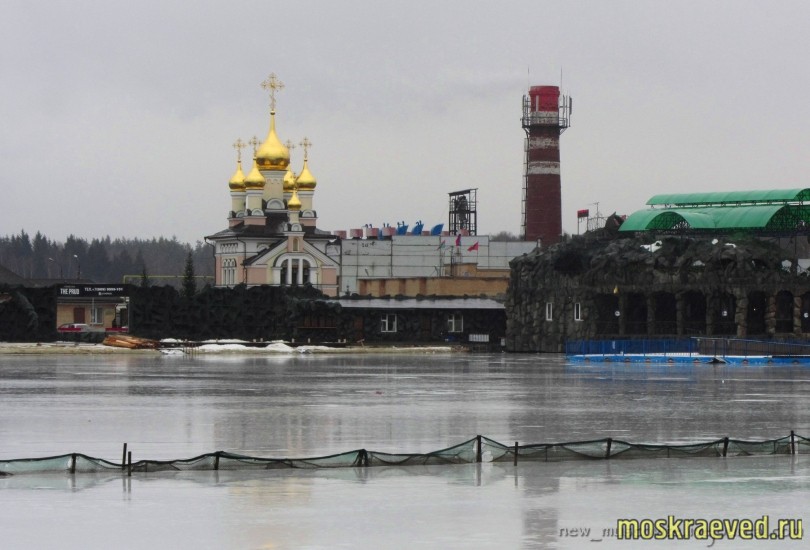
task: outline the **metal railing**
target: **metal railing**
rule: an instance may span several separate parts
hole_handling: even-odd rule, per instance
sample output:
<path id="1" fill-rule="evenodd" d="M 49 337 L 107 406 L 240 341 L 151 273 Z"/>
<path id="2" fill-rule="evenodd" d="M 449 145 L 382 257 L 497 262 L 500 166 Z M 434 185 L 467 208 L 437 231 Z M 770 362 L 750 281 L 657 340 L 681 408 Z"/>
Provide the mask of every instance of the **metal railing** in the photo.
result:
<path id="1" fill-rule="evenodd" d="M 810 357 L 810 342 L 786 340 L 763 340 L 736 338 L 693 337 L 677 339 L 624 339 L 567 341 L 564 352 L 568 355 L 601 355 L 605 356 L 620 355 L 699 355 L 716 357 L 737 356 L 741 357 L 758 356 L 789 357 Z"/>

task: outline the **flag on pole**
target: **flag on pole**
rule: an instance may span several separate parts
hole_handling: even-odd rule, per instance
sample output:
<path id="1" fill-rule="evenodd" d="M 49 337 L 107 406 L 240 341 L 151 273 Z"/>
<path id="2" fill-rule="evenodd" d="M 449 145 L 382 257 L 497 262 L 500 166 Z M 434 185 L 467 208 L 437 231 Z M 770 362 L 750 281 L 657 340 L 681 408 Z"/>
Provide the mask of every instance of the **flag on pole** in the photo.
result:
<path id="1" fill-rule="evenodd" d="M 479 247 L 479 242 L 477 241 L 471 246 L 467 248 L 468 252 L 477 251 L 478 251 Z"/>
<path id="2" fill-rule="evenodd" d="M 456 238 L 455 245 L 455 246 L 460 247 L 461 245 L 461 234 L 458 234 Z"/>

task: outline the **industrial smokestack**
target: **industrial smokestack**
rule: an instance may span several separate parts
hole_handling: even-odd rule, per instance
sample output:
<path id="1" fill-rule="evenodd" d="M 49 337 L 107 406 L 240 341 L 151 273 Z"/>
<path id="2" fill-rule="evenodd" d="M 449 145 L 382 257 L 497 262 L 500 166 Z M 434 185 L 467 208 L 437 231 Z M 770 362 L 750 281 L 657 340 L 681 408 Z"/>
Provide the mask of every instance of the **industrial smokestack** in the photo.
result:
<path id="1" fill-rule="evenodd" d="M 570 111 L 570 98 L 561 95 L 558 86 L 533 86 L 523 100 L 523 111 L 522 124 L 527 136 L 525 146 L 525 174 L 523 194 L 523 238 L 528 241 L 540 240 L 545 247 L 559 242 L 562 233 L 561 212 L 561 190 L 559 136 L 568 127 Z"/>

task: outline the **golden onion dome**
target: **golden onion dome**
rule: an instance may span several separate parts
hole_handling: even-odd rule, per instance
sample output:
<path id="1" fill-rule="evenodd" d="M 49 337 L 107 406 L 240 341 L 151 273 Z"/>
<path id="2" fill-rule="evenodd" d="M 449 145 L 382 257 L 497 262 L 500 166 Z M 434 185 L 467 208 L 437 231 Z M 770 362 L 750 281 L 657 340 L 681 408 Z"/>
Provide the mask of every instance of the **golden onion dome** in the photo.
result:
<path id="1" fill-rule="evenodd" d="M 288 167 L 287 171 L 283 179 L 283 192 L 291 192 L 295 189 L 296 177 L 293 171 Z"/>
<path id="2" fill-rule="evenodd" d="M 229 187 L 231 191 L 245 191 L 245 176 L 242 170 L 241 161 L 240 159 L 237 164 L 237 169 L 229 181 Z"/>
<path id="3" fill-rule="evenodd" d="M 297 190 L 294 186 L 292 193 L 293 193 L 287 204 L 288 209 L 294 211 L 299 211 L 302 205 L 297 194 Z"/>
<path id="4" fill-rule="evenodd" d="M 256 159 L 254 158 L 253 166 L 249 174 L 245 179 L 244 184 L 246 189 L 263 189 L 266 183 L 264 176 L 260 172 L 257 163 Z"/>
<path id="5" fill-rule="evenodd" d="M 300 175 L 296 178 L 296 182 L 299 189 L 306 190 L 310 191 L 315 189 L 317 182 L 308 167 L 308 162 L 305 158 L 303 167 Z"/>
<path id="6" fill-rule="evenodd" d="M 275 126 L 275 111 L 271 111 L 270 129 L 266 138 L 257 151 L 257 162 L 260 170 L 286 170 L 289 165 L 290 159 L 290 153 L 288 148 L 281 142 L 276 133 Z"/>

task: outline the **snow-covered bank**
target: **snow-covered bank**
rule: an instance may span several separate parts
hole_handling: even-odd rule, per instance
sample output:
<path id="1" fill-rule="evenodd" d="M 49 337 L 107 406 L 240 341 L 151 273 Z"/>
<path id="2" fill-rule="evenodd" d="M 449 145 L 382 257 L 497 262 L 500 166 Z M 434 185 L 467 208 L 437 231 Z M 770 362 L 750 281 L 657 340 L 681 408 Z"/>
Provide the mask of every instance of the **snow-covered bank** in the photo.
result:
<path id="1" fill-rule="evenodd" d="M 185 347 L 182 341 L 174 339 L 165 339 L 160 342 L 165 347 L 161 350 L 147 349 L 128 349 L 97 344 L 67 342 L 27 343 L 18 343 L 0 342 L 0 354 L 158 354 L 168 349 L 175 349 L 178 354 L 195 353 L 215 354 L 220 353 L 243 354 L 354 354 L 425 353 L 430 354 L 459 352 L 463 349 L 453 346 L 394 346 L 334 347 L 311 345 L 293 347 L 281 342 L 271 342 L 265 345 L 258 345 L 243 341 L 233 340 L 219 340 L 207 341 L 196 347 Z"/>
<path id="2" fill-rule="evenodd" d="M 57 342 L 35 343 L 18 343 L 0 342 L 0 354 L 111 354 L 140 354 L 149 353 L 154 354 L 159 353 L 155 350 L 145 350 L 129 349 L 107 346 L 102 344 L 80 343 L 59 341 Z"/>

